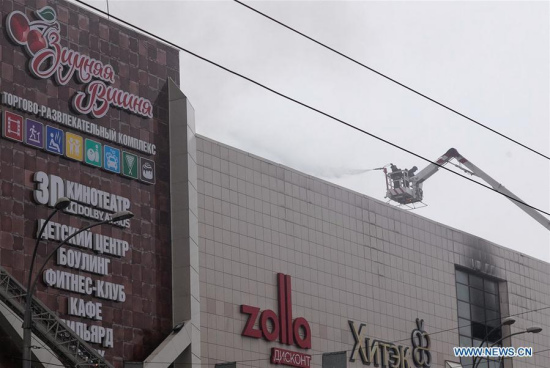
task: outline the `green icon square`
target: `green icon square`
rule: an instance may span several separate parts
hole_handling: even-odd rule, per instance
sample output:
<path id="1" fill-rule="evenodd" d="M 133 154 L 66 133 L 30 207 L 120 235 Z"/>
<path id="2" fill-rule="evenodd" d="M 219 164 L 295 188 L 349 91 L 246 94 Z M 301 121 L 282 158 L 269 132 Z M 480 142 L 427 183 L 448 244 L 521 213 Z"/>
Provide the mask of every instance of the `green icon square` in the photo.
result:
<path id="1" fill-rule="evenodd" d="M 93 140 L 89 139 L 85 139 L 85 149 L 84 153 L 85 163 L 97 167 L 102 167 L 102 144 Z"/>
<path id="2" fill-rule="evenodd" d="M 122 173 L 123 175 L 131 178 L 136 179 L 138 178 L 138 156 L 124 151 L 122 153 Z"/>

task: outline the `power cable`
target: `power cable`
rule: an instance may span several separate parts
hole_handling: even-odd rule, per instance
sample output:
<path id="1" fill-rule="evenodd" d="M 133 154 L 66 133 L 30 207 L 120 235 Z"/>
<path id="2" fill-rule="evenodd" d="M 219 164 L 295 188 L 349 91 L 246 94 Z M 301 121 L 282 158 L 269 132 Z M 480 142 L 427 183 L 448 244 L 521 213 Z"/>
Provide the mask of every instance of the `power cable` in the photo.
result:
<path id="1" fill-rule="evenodd" d="M 52 351 L 47 344 L 43 342 L 41 338 L 37 337 L 38 341 L 44 344 L 41 346 L 31 345 L 31 349 L 43 349 L 51 354 L 52 356 L 57 357 L 57 354 Z M 7 308 L 3 309 L 18 319 L 22 320 L 22 318 L 11 310 L 9 306 L 6 305 Z M 44 364 L 45 366 L 49 365 L 65 367 L 66 366 L 54 363 L 43 363 L 42 361 L 32 360 L 32 359 L 29 361 Z M 15 356 L 11 355 L 10 358 L 14 358 L 23 361 L 27 361 L 27 359 L 25 359 L 20 356 Z"/>
<path id="2" fill-rule="evenodd" d="M 175 48 L 217 67 L 241 78 L 281 97 L 322 115 L 380 141 L 439 167 L 458 176 L 477 184 L 523 205 L 550 216 L 550 213 L 528 204 L 522 201 L 500 192 L 496 189 L 465 176 L 437 163 L 407 149 L 369 132 L 316 108 L 273 89 L 244 75 L 232 70 L 180 46 L 174 43 L 141 28 L 118 17 L 110 14 L 110 17 L 125 25 L 137 30 L 149 36 Z M 104 15 L 108 15 L 105 11 L 88 4 L 81 0 L 73 0 Z"/>
<path id="3" fill-rule="evenodd" d="M 50 365 L 53 366 L 66 367 L 65 365 L 53 363 L 45 363 L 41 361 L 31 359 L 27 360 L 19 356 L 11 355 L 6 355 L 5 357 L 17 360 L 24 361 L 30 361 L 34 363 L 38 363 L 43 364 L 46 366 Z M 172 364 L 175 366 L 187 366 L 194 365 L 192 366 L 201 365 L 199 366 L 208 365 L 212 365 L 212 363 L 190 363 L 168 362 L 149 362 L 146 364 Z M 236 361 L 232 362 L 239 363 L 248 363 L 265 361 L 271 358 L 259 358 L 255 359 Z M 534 352 L 533 351 L 533 355 L 539 354 L 550 350 L 550 348 Z M 468 364 L 462 365 L 462 367 L 473 366 L 473 362 Z M 311 354 L 311 356 L 317 356 L 325 354 L 323 352 L 318 354 Z M 224 360 L 212 358 L 208 359 L 224 362 Z M 502 359 L 513 359 L 513 357 L 502 357 Z M 341 352 L 350 352 L 348 349 Z"/>
<path id="4" fill-rule="evenodd" d="M 194 366 L 198 365 L 203 366 L 211 366 L 213 363 L 190 363 L 168 362 L 149 362 L 146 364 L 161 364 L 165 365 L 168 364 L 172 364 L 175 366 L 188 366 L 192 365 Z M 268 357 L 264 358 L 260 358 L 254 359 L 234 361 L 233 362 L 241 364 L 242 363 L 249 363 L 265 361 L 269 361 L 271 359 Z M 37 360 L 30 359 L 31 362 L 44 364 L 46 366 L 50 365 L 53 366 L 66 367 L 65 365 L 53 363 L 45 363 L 41 361 Z M 25 361 L 28 359 L 23 359 L 22 357 L 13 355 L 9 355 L 4 357 L 18 360 Z M 550 348 L 542 350 L 533 352 L 533 356 L 534 355 L 550 351 Z M 317 353 L 315 354 L 307 354 L 313 357 L 314 356 L 321 356 L 326 353 Z M 228 360 L 225 360 L 213 358 L 208 358 L 211 360 L 215 360 L 220 362 L 224 362 Z M 462 367 L 468 367 L 473 365 L 473 362 L 468 364 L 463 364 Z M 515 357 L 502 357 L 502 359 L 512 359 Z M 351 350 L 344 350 L 343 352 L 351 352 Z"/>
<path id="5" fill-rule="evenodd" d="M 150 36 L 185 52 L 200 59 L 218 67 L 230 73 L 240 77 L 248 81 L 282 97 L 323 115 L 351 128 L 359 131 L 365 134 L 410 154 L 440 167 L 457 175 L 496 192 L 510 199 L 523 204 L 549 216 L 550 214 L 544 211 L 517 200 L 497 191 L 496 190 L 453 171 L 449 169 L 406 149 L 346 122 L 320 110 L 287 96 L 260 83 L 225 67 L 190 51 L 171 42 L 159 36 L 155 35 L 117 17 L 111 16 L 115 20 L 140 31 Z M 105 15 L 107 13 L 80 0 L 75 1 Z M 515 315 L 518 315 L 534 311 L 539 311 L 545 309 L 549 309 L 550 307 L 545 307 L 535 310 L 522 312 Z M 435 334 L 460 328 L 456 327 L 451 329 L 434 332 L 429 334 Z M 536 352 L 538 353 L 548 351 L 549 349 Z M 266 360 L 264 359 L 257 359 L 252 361 Z M 407 339 L 400 341 L 406 341 Z"/>
<path id="6" fill-rule="evenodd" d="M 545 306 L 540 308 L 520 312 L 506 316 L 502 316 L 496 319 L 489 320 L 486 322 L 499 321 L 503 318 L 512 317 L 516 317 L 524 314 L 536 312 L 541 312 L 539 311 L 550 309 L 550 306 Z M 432 336 L 440 333 L 453 331 L 458 329 L 472 326 L 472 324 L 469 325 L 459 326 L 447 329 L 435 331 L 436 332 L 429 332 L 429 335 Z M 52 355 L 57 356 L 57 354 L 50 350 L 48 345 L 46 344 L 39 348 L 44 349 L 52 354 Z M 394 343 L 405 342 L 409 341 L 410 337 L 402 339 L 393 341 Z M 251 360 L 239 361 L 239 363 L 245 362 L 266 360 L 270 358 L 263 359 L 259 359 Z M 8 308 L 7 311 L 14 316 L 18 318 L 21 318 Z M 550 348 L 535 352 L 534 354 L 550 351 Z M 316 354 L 312 354 L 312 356 L 317 355 L 321 355 L 324 353 L 320 353 Z M 169 364 L 171 363 L 164 362 L 163 363 Z M 177 363 L 180 364 L 186 364 L 184 363 Z"/>
<path id="7" fill-rule="evenodd" d="M 29 361 L 33 363 L 38 363 L 42 364 L 46 367 L 49 366 L 53 366 L 66 367 L 66 366 L 62 364 L 52 363 L 50 362 L 46 363 L 39 360 L 29 359 L 25 359 L 20 356 L 10 355 L 4 357 L 22 361 Z"/>
<path id="8" fill-rule="evenodd" d="M 238 0 L 233 0 L 233 1 L 258 14 L 309 40 L 319 45 L 372 72 L 428 100 L 486 129 L 522 147 L 538 155 L 550 160 L 550 157 L 520 142 L 501 133 L 494 129 L 489 127 L 459 111 L 450 107 L 449 106 L 414 89 L 398 81 L 351 57 L 309 36 L 266 14 Z"/>
<path id="9" fill-rule="evenodd" d="M 486 322 L 491 322 L 500 321 L 504 318 L 511 317 L 517 317 L 525 314 L 537 312 L 550 309 L 550 306 L 545 305 L 539 308 L 532 309 L 516 313 L 505 316 L 488 320 Z M 457 330 L 461 328 L 471 327 L 473 325 L 472 323 L 468 325 L 459 326 L 427 333 L 431 336 L 442 333 Z M 50 353 L 54 356 L 57 356 L 57 353 L 53 352 L 45 342 L 44 345 L 36 348 L 44 349 Z M 270 358 L 262 358 L 258 359 L 238 361 L 238 363 L 249 362 L 255 362 L 260 361 L 267 360 Z M 406 342 L 410 340 L 410 336 L 402 339 L 397 340 L 393 340 L 393 343 Z M 6 311 L 14 316 L 19 319 L 21 318 L 16 314 L 8 307 Z M 548 351 L 550 351 L 550 348 L 549 348 L 532 353 L 533 355 Z M 315 354 L 309 354 L 312 356 L 317 356 L 325 353 L 317 353 Z M 175 364 L 184 365 L 188 363 L 173 363 Z M 162 362 L 163 364 L 172 364 L 167 362 Z M 505 360 L 511 357 L 504 357 Z M 206 363 L 201 363 L 202 366 Z M 160 364 L 160 362 L 155 362 Z"/>
<path id="10" fill-rule="evenodd" d="M 12 355 L 7 355 L 3 357 L 16 360 L 25 361 L 29 361 L 33 363 L 37 363 L 44 364 L 46 367 L 49 366 L 67 367 L 66 365 L 54 363 L 45 363 L 39 360 L 29 359 L 25 359 L 20 356 Z M 190 363 L 168 362 L 149 362 L 146 364 L 161 364 L 165 365 L 168 364 L 176 366 L 211 366 L 213 363 Z M 252 359 L 248 360 L 234 361 L 233 362 L 241 364 L 246 363 L 260 362 L 264 361 L 268 361 L 271 359 L 268 357 L 264 358 Z M 539 354 L 550 350 L 550 349 L 547 349 L 539 351 L 533 352 L 533 355 Z M 226 362 L 227 360 L 218 359 L 212 358 L 208 359 L 215 360 L 221 362 Z M 473 362 L 468 364 L 463 364 L 462 367 L 468 367 L 473 365 Z M 311 356 L 320 356 L 326 353 L 320 353 L 318 354 L 308 354 Z M 513 359 L 513 357 L 502 357 L 502 359 Z M 350 350 L 345 350 L 346 353 L 351 352 Z M 93 363 L 91 366 L 93 367 Z"/>
<path id="11" fill-rule="evenodd" d="M 57 353 L 50 349 L 50 347 L 47 343 L 43 341 L 41 337 L 37 336 L 35 337 L 41 344 L 42 342 L 42 346 L 32 345 L 31 344 L 31 349 L 43 349 L 48 352 L 54 357 L 58 357 L 58 353 Z M 8 312 L 19 320 L 23 319 L 18 315 L 12 311 L 10 307 L 6 305 L 6 308 L 3 309 Z M 63 342 L 59 342 L 59 343 L 50 344 L 54 346 L 59 346 L 64 344 Z M 46 365 L 48 364 L 52 365 L 61 366 L 65 366 L 53 363 L 43 363 Z M 34 362 L 42 363 L 41 361 L 31 360 L 29 361 Z M 28 360 L 23 358 L 19 357 L 20 360 L 24 361 Z M 76 334 L 76 331 L 75 331 L 70 328 L 68 329 L 72 331 Z M 5 298 L 8 300 L 14 298 L 12 297 L 10 298 Z M 34 298 L 38 300 L 40 300 L 35 296 Z M 0 301 L 4 302 L 1 298 Z"/>
<path id="12" fill-rule="evenodd" d="M 538 312 L 544 310 L 550 309 L 550 306 L 546 306 L 539 308 L 525 311 L 506 316 L 502 316 L 497 319 L 492 319 L 485 322 L 499 321 L 503 318 L 512 317 L 516 317 L 525 314 L 529 313 Z M 469 327 L 473 325 L 471 324 L 469 325 L 459 326 L 451 328 L 428 333 L 430 337 L 439 333 L 448 332 L 462 328 Z M 262 358 L 246 360 L 236 361 L 238 363 L 257 362 L 267 360 L 269 360 L 269 357 L 265 358 Z M 58 355 L 49 349 L 48 344 L 39 348 L 45 349 L 53 355 L 56 356 Z M 394 340 L 393 343 L 406 342 L 410 340 L 410 337 L 398 340 Z M 550 348 L 542 350 L 533 353 L 533 355 L 545 352 L 550 350 Z M 320 352 L 320 353 L 310 354 L 308 355 L 315 356 L 319 356 L 325 354 Z M 173 363 L 173 364 L 177 365 L 188 365 L 192 363 Z M 152 362 L 158 364 L 172 364 L 169 362 Z M 8 312 L 15 316 L 19 318 L 18 316 L 9 309 L 7 309 Z M 504 359 L 511 359 L 511 357 L 504 357 Z M 205 363 L 201 363 L 198 365 L 208 365 Z M 214 360 L 222 361 L 223 360 L 215 359 Z M 346 350 L 346 352 L 350 352 L 350 350 Z M 53 365 L 60 365 L 51 363 Z M 24 359 L 18 358 L 22 360 Z"/>
<path id="13" fill-rule="evenodd" d="M 511 317 L 516 317 L 524 314 L 536 312 L 541 312 L 539 311 L 550 309 L 550 306 L 543 306 L 543 307 L 535 309 L 525 311 L 505 316 L 501 316 L 500 318 L 496 318 L 489 320 L 485 321 L 488 322 L 493 322 L 500 321 L 504 318 Z M 433 332 L 429 332 L 429 336 L 445 332 L 461 329 L 459 328 L 470 327 L 474 324 L 472 322 L 471 324 L 437 331 Z M 407 338 L 403 339 L 394 341 L 395 342 L 404 342 L 409 340 L 411 338 Z"/>

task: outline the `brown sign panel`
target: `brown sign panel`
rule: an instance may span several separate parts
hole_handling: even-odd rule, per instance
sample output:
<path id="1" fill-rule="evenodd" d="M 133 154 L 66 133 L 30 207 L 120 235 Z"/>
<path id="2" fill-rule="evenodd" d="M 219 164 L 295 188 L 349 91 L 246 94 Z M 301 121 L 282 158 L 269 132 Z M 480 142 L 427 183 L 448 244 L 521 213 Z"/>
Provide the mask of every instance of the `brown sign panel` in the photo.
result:
<path id="1" fill-rule="evenodd" d="M 31 255 L 39 229 L 45 226 L 35 268 L 39 269 L 48 254 L 76 230 L 94 222 L 107 219 L 117 211 L 128 210 L 134 213 L 135 218 L 112 225 L 102 225 L 73 239 L 57 251 L 40 274 L 36 296 L 82 338 L 103 354 L 109 362 L 120 368 L 124 361 L 143 361 L 171 330 L 171 285 L 170 268 L 168 106 L 165 84 L 168 78 L 179 81 L 178 51 L 74 5 L 61 1 L 22 1 L 5 0 L 0 3 L 0 10 L 3 32 L 0 36 L 1 58 L 0 92 L 2 116 L 2 137 L 0 141 L 0 265 L 20 283 L 26 284 Z M 45 222 L 59 197 L 68 197 L 72 202 L 68 209 Z M 0 343 L 10 339 L 0 332 Z"/>

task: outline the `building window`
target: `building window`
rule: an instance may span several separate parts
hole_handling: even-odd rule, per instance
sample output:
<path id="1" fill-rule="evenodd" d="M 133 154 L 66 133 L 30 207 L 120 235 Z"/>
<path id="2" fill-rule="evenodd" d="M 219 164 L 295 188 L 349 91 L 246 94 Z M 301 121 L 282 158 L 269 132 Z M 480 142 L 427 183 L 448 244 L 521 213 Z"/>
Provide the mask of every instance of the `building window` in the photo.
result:
<path id="1" fill-rule="evenodd" d="M 236 368 L 236 362 L 231 362 L 227 363 L 221 363 L 215 364 L 215 368 Z"/>
<path id="2" fill-rule="evenodd" d="M 347 366 L 346 351 L 341 351 L 343 352 L 326 353 L 322 355 L 322 368 L 346 368 Z"/>
<path id="3" fill-rule="evenodd" d="M 456 288 L 458 308 L 459 340 L 460 346 L 465 347 L 478 347 L 481 343 L 493 329 L 501 324 L 500 305 L 498 282 L 484 277 L 456 269 Z M 481 359 L 478 368 L 501 368 L 501 363 L 497 360 Z M 502 336 L 501 328 L 498 328 L 487 337 L 489 346 L 500 339 Z M 473 358 L 461 358 L 461 364 L 466 367 L 472 367 Z"/>

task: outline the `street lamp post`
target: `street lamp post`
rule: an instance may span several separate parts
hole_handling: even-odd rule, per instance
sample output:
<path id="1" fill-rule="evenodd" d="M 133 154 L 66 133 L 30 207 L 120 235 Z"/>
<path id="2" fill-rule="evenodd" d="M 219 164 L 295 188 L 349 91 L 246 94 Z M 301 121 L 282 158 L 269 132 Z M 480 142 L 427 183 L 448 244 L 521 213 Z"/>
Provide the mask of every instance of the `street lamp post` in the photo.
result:
<path id="1" fill-rule="evenodd" d="M 38 243 L 43 232 L 46 224 L 58 210 L 56 202 L 56 210 L 48 218 L 44 223 L 40 232 L 33 254 L 27 286 L 27 293 L 25 310 L 23 328 L 23 368 L 32 368 L 31 362 L 32 358 L 31 351 L 31 338 L 32 316 L 32 298 L 39 277 L 48 262 L 57 251 L 61 247 L 77 235 L 94 227 L 109 223 L 121 221 L 132 218 L 134 216 L 132 212 L 128 211 L 121 211 L 114 214 L 110 219 L 95 223 L 78 230 L 62 241 L 48 256 L 43 263 L 32 283 L 31 284 L 33 266 L 37 250 Z M 70 203 L 70 202 L 62 208 L 66 208 Z"/>
<path id="2" fill-rule="evenodd" d="M 504 326 L 509 326 L 515 323 L 517 321 L 513 318 L 511 317 L 507 317 L 505 318 L 504 318 L 499 326 L 495 327 L 487 333 L 481 343 L 480 342 L 479 348 L 481 348 L 482 347 L 484 343 L 488 342 L 489 336 L 495 331 L 500 328 Z M 479 366 L 479 361 L 477 356 L 475 356 L 472 362 L 472 368 L 475 368 L 478 364 Z M 477 360 L 477 365 L 476 363 Z"/>
<path id="3" fill-rule="evenodd" d="M 490 347 L 493 347 L 504 340 L 513 336 L 519 335 L 522 334 L 531 333 L 535 334 L 541 332 L 543 328 L 539 327 L 535 326 L 536 327 L 531 327 L 526 329 L 526 330 L 513 333 L 501 338 L 492 344 L 491 345 Z M 475 368 L 479 366 L 480 360 L 478 360 L 476 365 L 475 360 L 473 365 L 472 368 Z"/>
<path id="4" fill-rule="evenodd" d="M 46 226 L 54 215 L 60 210 L 64 210 L 70 205 L 71 201 L 65 197 L 60 197 L 54 205 L 54 210 L 43 223 L 36 240 L 32 256 L 27 284 L 26 307 L 25 305 L 23 328 L 23 366 L 26 367 L 28 361 L 28 367 L 30 367 L 31 357 L 32 359 L 31 350 L 31 325 L 32 315 L 31 311 L 32 295 L 29 291 L 30 289 L 34 265 L 40 241 Z"/>

